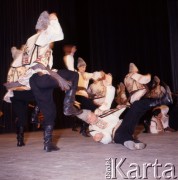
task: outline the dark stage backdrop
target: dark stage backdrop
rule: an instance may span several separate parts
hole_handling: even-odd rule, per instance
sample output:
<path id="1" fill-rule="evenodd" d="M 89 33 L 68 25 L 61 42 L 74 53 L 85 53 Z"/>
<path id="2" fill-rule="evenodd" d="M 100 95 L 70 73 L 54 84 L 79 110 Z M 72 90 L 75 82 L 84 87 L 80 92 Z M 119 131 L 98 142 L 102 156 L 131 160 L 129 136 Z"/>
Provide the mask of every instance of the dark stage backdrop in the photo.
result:
<path id="1" fill-rule="evenodd" d="M 178 46 L 178 17 L 176 12 L 178 11 L 177 1 L 172 0 L 126 0 L 122 1 L 114 0 L 49 0 L 5 0 L 0 7 L 1 12 L 0 25 L 1 23 L 0 48 L 1 55 L 0 64 L 0 92 L 1 104 L 0 108 L 3 110 L 4 114 L 0 121 L 0 130 L 3 132 L 10 132 L 14 130 L 14 114 L 11 105 L 2 101 L 4 95 L 6 91 L 2 84 L 6 81 L 7 72 L 12 60 L 10 49 L 13 45 L 19 47 L 26 42 L 27 38 L 35 33 L 35 25 L 39 16 L 42 11 L 47 10 L 49 13 L 56 12 L 64 32 L 64 40 L 55 43 L 54 52 L 54 68 L 63 68 L 62 57 L 62 48 L 64 44 L 72 43 L 77 45 L 78 52 L 74 55 L 76 60 L 79 56 L 84 58 L 87 63 L 87 69 L 89 72 L 97 70 L 102 70 L 106 72 L 112 73 L 114 78 L 113 82 L 115 86 L 122 80 L 128 71 L 129 62 L 134 62 L 138 67 L 141 73 L 150 73 L 158 76 L 169 85 L 173 91 L 178 91 L 178 81 L 177 77 L 178 55 L 176 49 Z M 62 112 L 62 104 L 64 93 L 56 89 L 54 94 L 57 107 L 57 111 L 56 128 L 62 128 L 69 127 L 73 124 L 71 118 L 66 118 Z"/>

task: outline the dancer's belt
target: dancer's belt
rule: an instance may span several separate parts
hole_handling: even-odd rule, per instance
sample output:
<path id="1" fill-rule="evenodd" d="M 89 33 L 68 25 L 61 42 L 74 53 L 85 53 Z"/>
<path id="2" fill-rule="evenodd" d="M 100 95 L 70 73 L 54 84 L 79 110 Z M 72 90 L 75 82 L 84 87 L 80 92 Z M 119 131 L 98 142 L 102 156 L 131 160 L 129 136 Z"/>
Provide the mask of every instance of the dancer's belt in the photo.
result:
<path id="1" fill-rule="evenodd" d="M 110 110 L 104 111 L 104 113 L 100 115 L 99 115 L 100 118 L 103 118 L 118 111 L 118 110 L 120 110 L 119 108 L 110 109 Z M 127 105 L 126 107 L 131 107 Z M 122 109 L 122 108 L 121 109 Z"/>
<path id="2" fill-rule="evenodd" d="M 115 108 L 113 109 L 111 109 L 107 111 L 104 111 L 104 113 L 98 116 L 101 118 L 103 118 L 111 114 L 113 114 L 113 113 L 118 111 L 119 110 L 121 109 Z"/>

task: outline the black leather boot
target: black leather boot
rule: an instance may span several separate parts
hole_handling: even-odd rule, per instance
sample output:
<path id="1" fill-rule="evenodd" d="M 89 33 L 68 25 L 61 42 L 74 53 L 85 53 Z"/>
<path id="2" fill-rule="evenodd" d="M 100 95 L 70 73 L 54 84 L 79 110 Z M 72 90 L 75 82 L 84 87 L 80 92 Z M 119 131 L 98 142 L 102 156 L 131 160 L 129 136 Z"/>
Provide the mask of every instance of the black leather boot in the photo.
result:
<path id="1" fill-rule="evenodd" d="M 77 129 L 78 125 L 78 121 L 77 117 L 74 117 L 74 121 L 72 129 L 72 131 L 79 131 Z"/>
<path id="2" fill-rule="evenodd" d="M 143 125 L 144 125 L 144 129 L 143 133 L 150 133 L 150 123 L 146 120 L 144 120 Z"/>
<path id="3" fill-rule="evenodd" d="M 74 106 L 75 96 L 76 91 L 72 89 L 70 90 L 68 90 L 65 95 L 64 102 L 64 115 L 69 116 L 75 115 L 74 116 L 81 114 L 83 112 L 82 110 L 77 108 Z"/>
<path id="4" fill-rule="evenodd" d="M 46 127 L 45 125 L 44 132 L 44 150 L 47 152 L 56 151 L 60 149 L 55 145 L 52 143 L 52 138 L 53 126 L 51 125 L 47 125 Z"/>
<path id="5" fill-rule="evenodd" d="M 154 100 L 154 102 L 150 103 L 150 107 L 153 107 L 161 105 L 169 105 L 173 104 L 172 94 L 170 90 L 169 86 L 168 86 L 164 84 L 164 87 L 166 91 L 164 95 L 160 98 Z"/>
<path id="6" fill-rule="evenodd" d="M 18 126 L 17 129 L 17 145 L 18 147 L 25 146 L 24 139 L 24 127 L 22 126 Z"/>
<path id="7" fill-rule="evenodd" d="M 90 137 L 87 131 L 88 130 L 88 126 L 90 126 L 85 122 L 83 122 L 81 127 L 80 134 L 81 134 L 85 137 Z"/>

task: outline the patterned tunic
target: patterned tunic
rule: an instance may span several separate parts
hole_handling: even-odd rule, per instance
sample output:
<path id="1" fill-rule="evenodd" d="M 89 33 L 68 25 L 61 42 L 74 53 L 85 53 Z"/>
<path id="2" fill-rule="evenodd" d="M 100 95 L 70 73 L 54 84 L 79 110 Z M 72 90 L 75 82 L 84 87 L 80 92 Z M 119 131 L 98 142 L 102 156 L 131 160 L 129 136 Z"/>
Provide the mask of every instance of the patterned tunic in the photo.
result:
<path id="1" fill-rule="evenodd" d="M 142 75 L 138 73 L 130 73 L 128 74 L 127 74 L 124 80 L 124 85 L 125 83 L 126 88 L 129 93 L 131 97 L 130 99 L 130 103 L 134 103 L 133 102 L 138 100 L 146 94 L 147 90 L 145 85 L 150 82 L 151 78 L 151 75 L 149 74 L 146 75 Z"/>

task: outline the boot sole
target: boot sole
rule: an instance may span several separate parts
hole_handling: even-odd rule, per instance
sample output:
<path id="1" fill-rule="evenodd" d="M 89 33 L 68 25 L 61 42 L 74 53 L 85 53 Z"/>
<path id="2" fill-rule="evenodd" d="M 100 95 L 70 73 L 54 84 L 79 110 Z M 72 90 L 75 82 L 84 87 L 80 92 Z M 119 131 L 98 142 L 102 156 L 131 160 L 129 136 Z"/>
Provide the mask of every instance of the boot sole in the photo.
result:
<path id="1" fill-rule="evenodd" d="M 24 144 L 20 145 L 18 144 L 17 143 L 17 147 L 21 147 L 26 145 Z"/>
<path id="2" fill-rule="evenodd" d="M 145 148 L 146 146 L 146 144 L 142 143 L 136 143 L 133 141 L 126 141 L 125 143 L 124 141 L 124 146 L 129 149 L 132 150 L 140 150 Z"/>
<path id="3" fill-rule="evenodd" d="M 50 148 L 44 147 L 44 150 L 47 152 L 57 151 L 61 149 L 59 148 Z"/>

